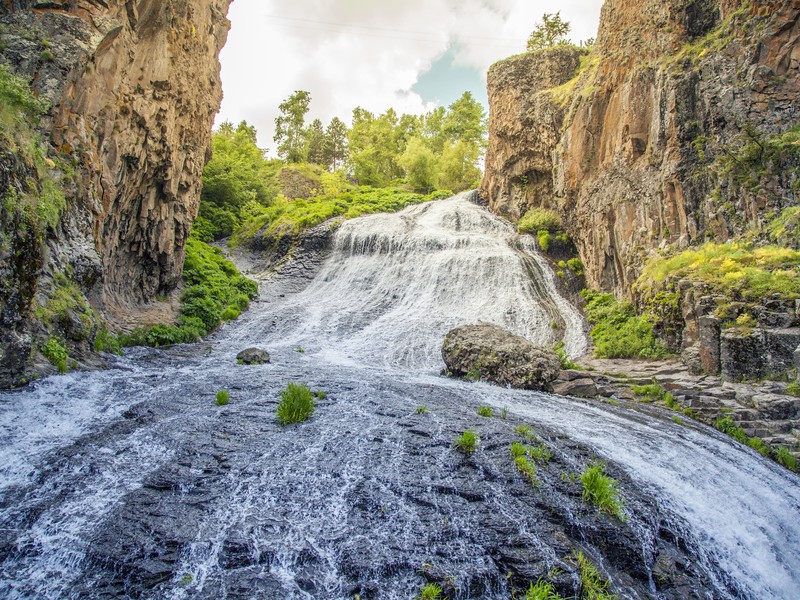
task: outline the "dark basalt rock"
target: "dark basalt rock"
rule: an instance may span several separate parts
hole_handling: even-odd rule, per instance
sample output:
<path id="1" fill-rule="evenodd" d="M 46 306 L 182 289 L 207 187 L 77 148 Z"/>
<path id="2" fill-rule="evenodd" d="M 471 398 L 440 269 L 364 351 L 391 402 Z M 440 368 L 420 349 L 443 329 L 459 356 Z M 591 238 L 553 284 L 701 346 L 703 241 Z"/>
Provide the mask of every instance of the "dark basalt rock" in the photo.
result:
<path id="1" fill-rule="evenodd" d="M 468 377 L 515 388 L 538 390 L 550 390 L 552 382 L 559 376 L 560 360 L 552 350 L 537 346 L 528 340 L 496 325 L 485 323 L 458 327 L 448 332 L 442 347 L 442 356 L 447 367 L 446 374 L 458 377 Z"/>
<path id="2" fill-rule="evenodd" d="M 257 365 L 270 363 L 270 357 L 267 351 L 257 348 L 249 348 L 237 354 L 237 361 L 247 365 Z"/>

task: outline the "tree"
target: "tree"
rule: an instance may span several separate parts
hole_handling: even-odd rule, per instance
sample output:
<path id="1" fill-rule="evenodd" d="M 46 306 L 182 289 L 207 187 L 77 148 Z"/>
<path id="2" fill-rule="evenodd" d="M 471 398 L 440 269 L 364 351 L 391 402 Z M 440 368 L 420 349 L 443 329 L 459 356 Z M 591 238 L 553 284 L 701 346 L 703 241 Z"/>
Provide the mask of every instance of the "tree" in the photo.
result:
<path id="1" fill-rule="evenodd" d="M 326 138 L 327 144 L 326 151 L 327 163 L 333 172 L 343 166 L 348 157 L 348 127 L 338 117 L 334 117 L 328 126 L 326 132 Z"/>
<path id="2" fill-rule="evenodd" d="M 315 119 L 306 131 L 305 134 L 307 145 L 306 153 L 308 162 L 319 165 L 327 166 L 328 162 L 327 157 L 327 137 L 323 126 L 321 120 Z"/>
<path id="3" fill-rule="evenodd" d="M 527 43 L 527 51 L 533 51 L 569 43 L 567 36 L 571 29 L 570 23 L 562 20 L 560 16 L 560 12 L 553 14 L 549 14 L 545 13 L 542 18 L 542 22 L 536 24 Z"/>
<path id="4" fill-rule="evenodd" d="M 454 143 L 460 141 L 479 147 L 483 147 L 487 129 L 486 116 L 484 107 L 468 91 L 463 94 L 461 98 L 450 105 L 442 123 L 442 132 L 449 141 Z"/>
<path id="5" fill-rule="evenodd" d="M 310 93 L 306 91 L 297 91 L 278 106 L 281 113 L 275 120 L 276 127 L 274 141 L 278 144 L 277 151 L 280 157 L 290 163 L 304 162 L 307 158 L 305 120 L 305 116 L 308 112 L 311 99 Z"/>
<path id="6" fill-rule="evenodd" d="M 419 137 L 414 137 L 409 140 L 404 152 L 398 159 L 398 163 L 405 171 L 407 182 L 415 191 L 428 194 L 436 188 L 436 156 Z"/>

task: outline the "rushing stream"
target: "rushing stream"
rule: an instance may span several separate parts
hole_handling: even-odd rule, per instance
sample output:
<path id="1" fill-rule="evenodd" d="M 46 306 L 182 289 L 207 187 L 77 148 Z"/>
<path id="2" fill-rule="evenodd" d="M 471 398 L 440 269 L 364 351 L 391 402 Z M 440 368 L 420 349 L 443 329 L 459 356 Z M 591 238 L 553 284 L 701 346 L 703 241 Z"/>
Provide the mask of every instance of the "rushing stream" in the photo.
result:
<path id="1" fill-rule="evenodd" d="M 624 598 L 660 597 L 659 565 L 669 556 L 690 556 L 693 597 L 796 599 L 800 585 L 800 478 L 702 425 L 679 425 L 659 413 L 446 379 L 441 376 L 440 342 L 451 326 L 483 320 L 497 323 L 540 343 L 551 345 L 560 331 L 572 355 L 586 349 L 580 317 L 556 292 L 553 276 L 530 245 L 516 237 L 510 226 L 462 197 L 346 222 L 335 235 L 333 250 L 310 281 L 282 277 L 264 285 L 262 300 L 204 344 L 160 350 L 135 349 L 103 372 L 73 373 L 40 381 L 26 390 L 0 396 L 0 598 L 360 598 L 403 599 L 414 597 L 427 577 L 454 582 L 457 598 L 509 599 L 514 584 L 507 571 L 530 581 L 558 566 L 578 544 L 606 567 Z M 596 455 L 605 459 L 621 487 L 630 519 L 616 535 L 608 518 L 586 508 L 568 479 Z M 520 479 L 507 455 L 515 425 L 528 422 L 553 449 L 552 465 L 542 469 L 539 491 Z M 309 422 L 282 430 L 273 417 L 279 393 L 292 380 L 327 393 Z M 469 426 L 480 434 L 482 443 L 474 458 L 466 460 L 452 450 L 453 438 Z M 269 349 L 271 365 L 237 367 L 235 355 L 249 345 Z M 508 410 L 508 419 L 483 419 L 474 413 L 480 404 Z M 219 389 L 231 390 L 231 405 L 217 408 L 213 398 Z"/>

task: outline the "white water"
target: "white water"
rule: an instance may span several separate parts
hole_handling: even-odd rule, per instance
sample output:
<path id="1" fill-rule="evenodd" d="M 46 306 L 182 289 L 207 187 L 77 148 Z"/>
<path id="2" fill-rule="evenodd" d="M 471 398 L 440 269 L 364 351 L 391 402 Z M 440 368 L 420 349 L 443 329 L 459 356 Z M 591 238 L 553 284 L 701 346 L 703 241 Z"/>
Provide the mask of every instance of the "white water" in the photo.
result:
<path id="1" fill-rule="evenodd" d="M 451 326 L 482 320 L 496 322 L 539 342 L 552 343 L 553 320 L 564 325 L 567 348 L 578 354 L 583 347 L 579 316 L 554 293 L 552 277 L 508 225 L 461 198 L 412 208 L 397 215 L 378 215 L 347 222 L 338 233 L 332 255 L 306 289 L 259 305 L 214 337 L 210 350 L 135 351 L 108 372 L 72 374 L 48 379 L 30 390 L 0 395 L 0 532 L 8 550 L 0 568 L 0 596 L 12 598 L 100 597 L 91 550 L 110 535 L 124 547 L 153 518 L 152 532 L 171 531 L 157 516 L 173 513 L 175 540 L 182 540 L 180 567 L 167 585 L 146 598 L 248 598 L 258 591 L 235 587 L 246 576 L 278 586 L 284 598 L 346 598 L 343 558 L 365 551 L 388 564 L 402 556 L 415 566 L 431 560 L 427 547 L 445 546 L 453 564 L 473 572 L 488 560 L 468 538 L 486 516 L 469 512 L 470 503 L 431 492 L 438 485 L 461 485 L 449 445 L 454 417 L 469 419 L 478 404 L 489 404 L 591 446 L 597 454 L 615 463 L 677 519 L 673 520 L 716 584 L 708 597 L 797 599 L 800 582 L 800 484 L 797 476 L 704 427 L 686 427 L 632 410 L 439 378 L 441 338 Z M 309 424 L 283 433 L 271 419 L 277 393 L 289 381 L 303 381 L 332 393 Z M 423 422 L 437 445 L 410 456 L 402 424 L 421 402 L 433 409 Z M 409 598 L 420 585 L 412 570 L 399 568 L 374 575 L 382 598 Z M 536 521 L 520 517 L 531 506 L 495 485 L 490 499 L 492 511 L 519 522 L 519 535 L 529 535 Z M 265 345 L 273 354 L 273 366 L 233 367 L 236 352 L 249 345 Z M 226 542 L 246 540 L 252 564 L 235 572 L 221 563 Z M 136 501 L 154 478 L 171 480 L 179 483 L 174 493 Z M 215 391 L 232 388 L 233 405 L 221 411 L 212 404 Z M 508 598 L 508 590 L 494 583 L 470 597 Z M 369 521 L 353 506 L 380 498 Z M 446 524 L 444 533 L 433 533 L 427 505 Z M 309 556 L 314 556 L 314 589 L 301 583 L 309 571 Z M 135 426 L 121 415 L 131 407 L 141 418 Z M 203 467 L 221 459 L 232 465 L 221 471 Z"/>

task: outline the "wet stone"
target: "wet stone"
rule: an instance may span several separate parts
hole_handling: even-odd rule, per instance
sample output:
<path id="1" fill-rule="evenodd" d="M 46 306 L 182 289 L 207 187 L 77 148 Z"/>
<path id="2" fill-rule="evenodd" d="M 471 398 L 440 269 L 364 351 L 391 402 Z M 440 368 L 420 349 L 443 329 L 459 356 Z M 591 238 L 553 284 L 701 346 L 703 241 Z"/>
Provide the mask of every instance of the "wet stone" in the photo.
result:
<path id="1" fill-rule="evenodd" d="M 257 348 L 249 348 L 242 351 L 237 354 L 237 361 L 247 365 L 257 365 L 270 363 L 270 356 L 267 351 Z"/>

